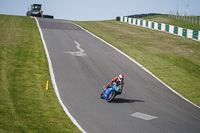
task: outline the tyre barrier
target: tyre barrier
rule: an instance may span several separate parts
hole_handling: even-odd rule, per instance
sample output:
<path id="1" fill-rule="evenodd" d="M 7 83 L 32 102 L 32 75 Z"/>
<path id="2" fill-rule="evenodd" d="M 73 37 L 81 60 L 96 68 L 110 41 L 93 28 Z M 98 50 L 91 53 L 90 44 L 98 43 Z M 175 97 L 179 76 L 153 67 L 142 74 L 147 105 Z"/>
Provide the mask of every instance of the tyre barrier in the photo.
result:
<path id="1" fill-rule="evenodd" d="M 117 17 L 117 20 L 123 22 L 124 22 L 135 25 L 144 27 L 157 30 L 164 31 L 172 34 L 181 36 L 187 38 L 193 39 L 199 41 L 200 41 L 200 31 L 196 30 L 187 29 L 175 26 L 162 23 L 158 23 L 146 20 L 143 20 L 135 18 L 131 18 L 123 16 L 119 17 Z"/>

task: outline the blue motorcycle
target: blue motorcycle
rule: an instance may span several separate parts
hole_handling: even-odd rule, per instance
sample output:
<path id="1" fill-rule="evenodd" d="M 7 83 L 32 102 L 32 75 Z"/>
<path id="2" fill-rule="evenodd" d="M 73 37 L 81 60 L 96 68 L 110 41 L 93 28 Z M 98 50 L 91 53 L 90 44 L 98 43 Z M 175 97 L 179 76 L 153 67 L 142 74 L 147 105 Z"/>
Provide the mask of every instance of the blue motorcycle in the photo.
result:
<path id="1" fill-rule="evenodd" d="M 111 88 L 107 88 L 107 89 L 104 93 L 105 86 L 103 87 L 103 91 L 100 96 L 101 99 L 106 99 L 106 101 L 110 103 L 118 94 L 121 94 L 121 90 L 119 86 L 116 85 L 116 83 L 113 83 L 113 86 Z"/>

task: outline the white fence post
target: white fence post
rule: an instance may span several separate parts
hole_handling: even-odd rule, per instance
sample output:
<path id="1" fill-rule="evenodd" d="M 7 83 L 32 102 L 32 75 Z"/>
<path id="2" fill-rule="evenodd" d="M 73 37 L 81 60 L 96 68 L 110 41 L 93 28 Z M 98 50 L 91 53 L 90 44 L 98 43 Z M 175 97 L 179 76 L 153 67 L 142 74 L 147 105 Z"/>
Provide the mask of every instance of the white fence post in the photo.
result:
<path id="1" fill-rule="evenodd" d="M 152 22 L 150 21 L 148 21 L 148 28 L 152 28 L 151 27 Z"/>
<path id="2" fill-rule="evenodd" d="M 178 27 L 178 35 L 181 36 L 182 36 L 183 28 Z"/>
<path id="3" fill-rule="evenodd" d="M 174 33 L 174 26 L 170 25 L 169 26 L 169 33 L 175 34 Z"/>
<path id="4" fill-rule="evenodd" d="M 154 22 L 154 29 L 158 30 L 158 23 Z"/>
<path id="5" fill-rule="evenodd" d="M 200 40 L 200 32 L 199 30 L 198 37 L 199 42 Z"/>
<path id="6" fill-rule="evenodd" d="M 161 23 L 161 31 L 165 31 L 165 24 Z"/>
<path id="7" fill-rule="evenodd" d="M 193 36 L 193 30 L 187 29 L 187 38 L 191 38 L 192 40 Z"/>

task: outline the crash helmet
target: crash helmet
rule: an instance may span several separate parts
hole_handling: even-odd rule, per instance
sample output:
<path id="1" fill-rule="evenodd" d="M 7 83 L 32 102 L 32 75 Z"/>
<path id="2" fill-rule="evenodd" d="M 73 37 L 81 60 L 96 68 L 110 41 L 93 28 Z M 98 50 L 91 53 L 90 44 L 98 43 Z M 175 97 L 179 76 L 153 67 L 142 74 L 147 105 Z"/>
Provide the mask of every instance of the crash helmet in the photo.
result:
<path id="1" fill-rule="evenodd" d="M 118 77 L 118 79 L 120 82 L 124 80 L 124 75 L 120 74 Z"/>

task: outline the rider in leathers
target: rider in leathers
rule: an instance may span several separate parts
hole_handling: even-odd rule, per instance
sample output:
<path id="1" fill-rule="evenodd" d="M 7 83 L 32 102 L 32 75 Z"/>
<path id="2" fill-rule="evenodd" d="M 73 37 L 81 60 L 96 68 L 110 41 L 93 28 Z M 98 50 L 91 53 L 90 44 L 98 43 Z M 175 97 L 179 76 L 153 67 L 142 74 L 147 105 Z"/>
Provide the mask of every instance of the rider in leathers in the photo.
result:
<path id="1" fill-rule="evenodd" d="M 114 77 L 108 84 L 106 88 L 105 86 L 104 92 L 105 92 L 107 88 L 111 88 L 112 87 L 114 82 L 116 83 L 116 87 L 117 86 L 121 85 L 121 93 L 119 94 L 121 94 L 123 89 L 124 83 L 124 77 L 121 73 L 118 77 Z"/>

